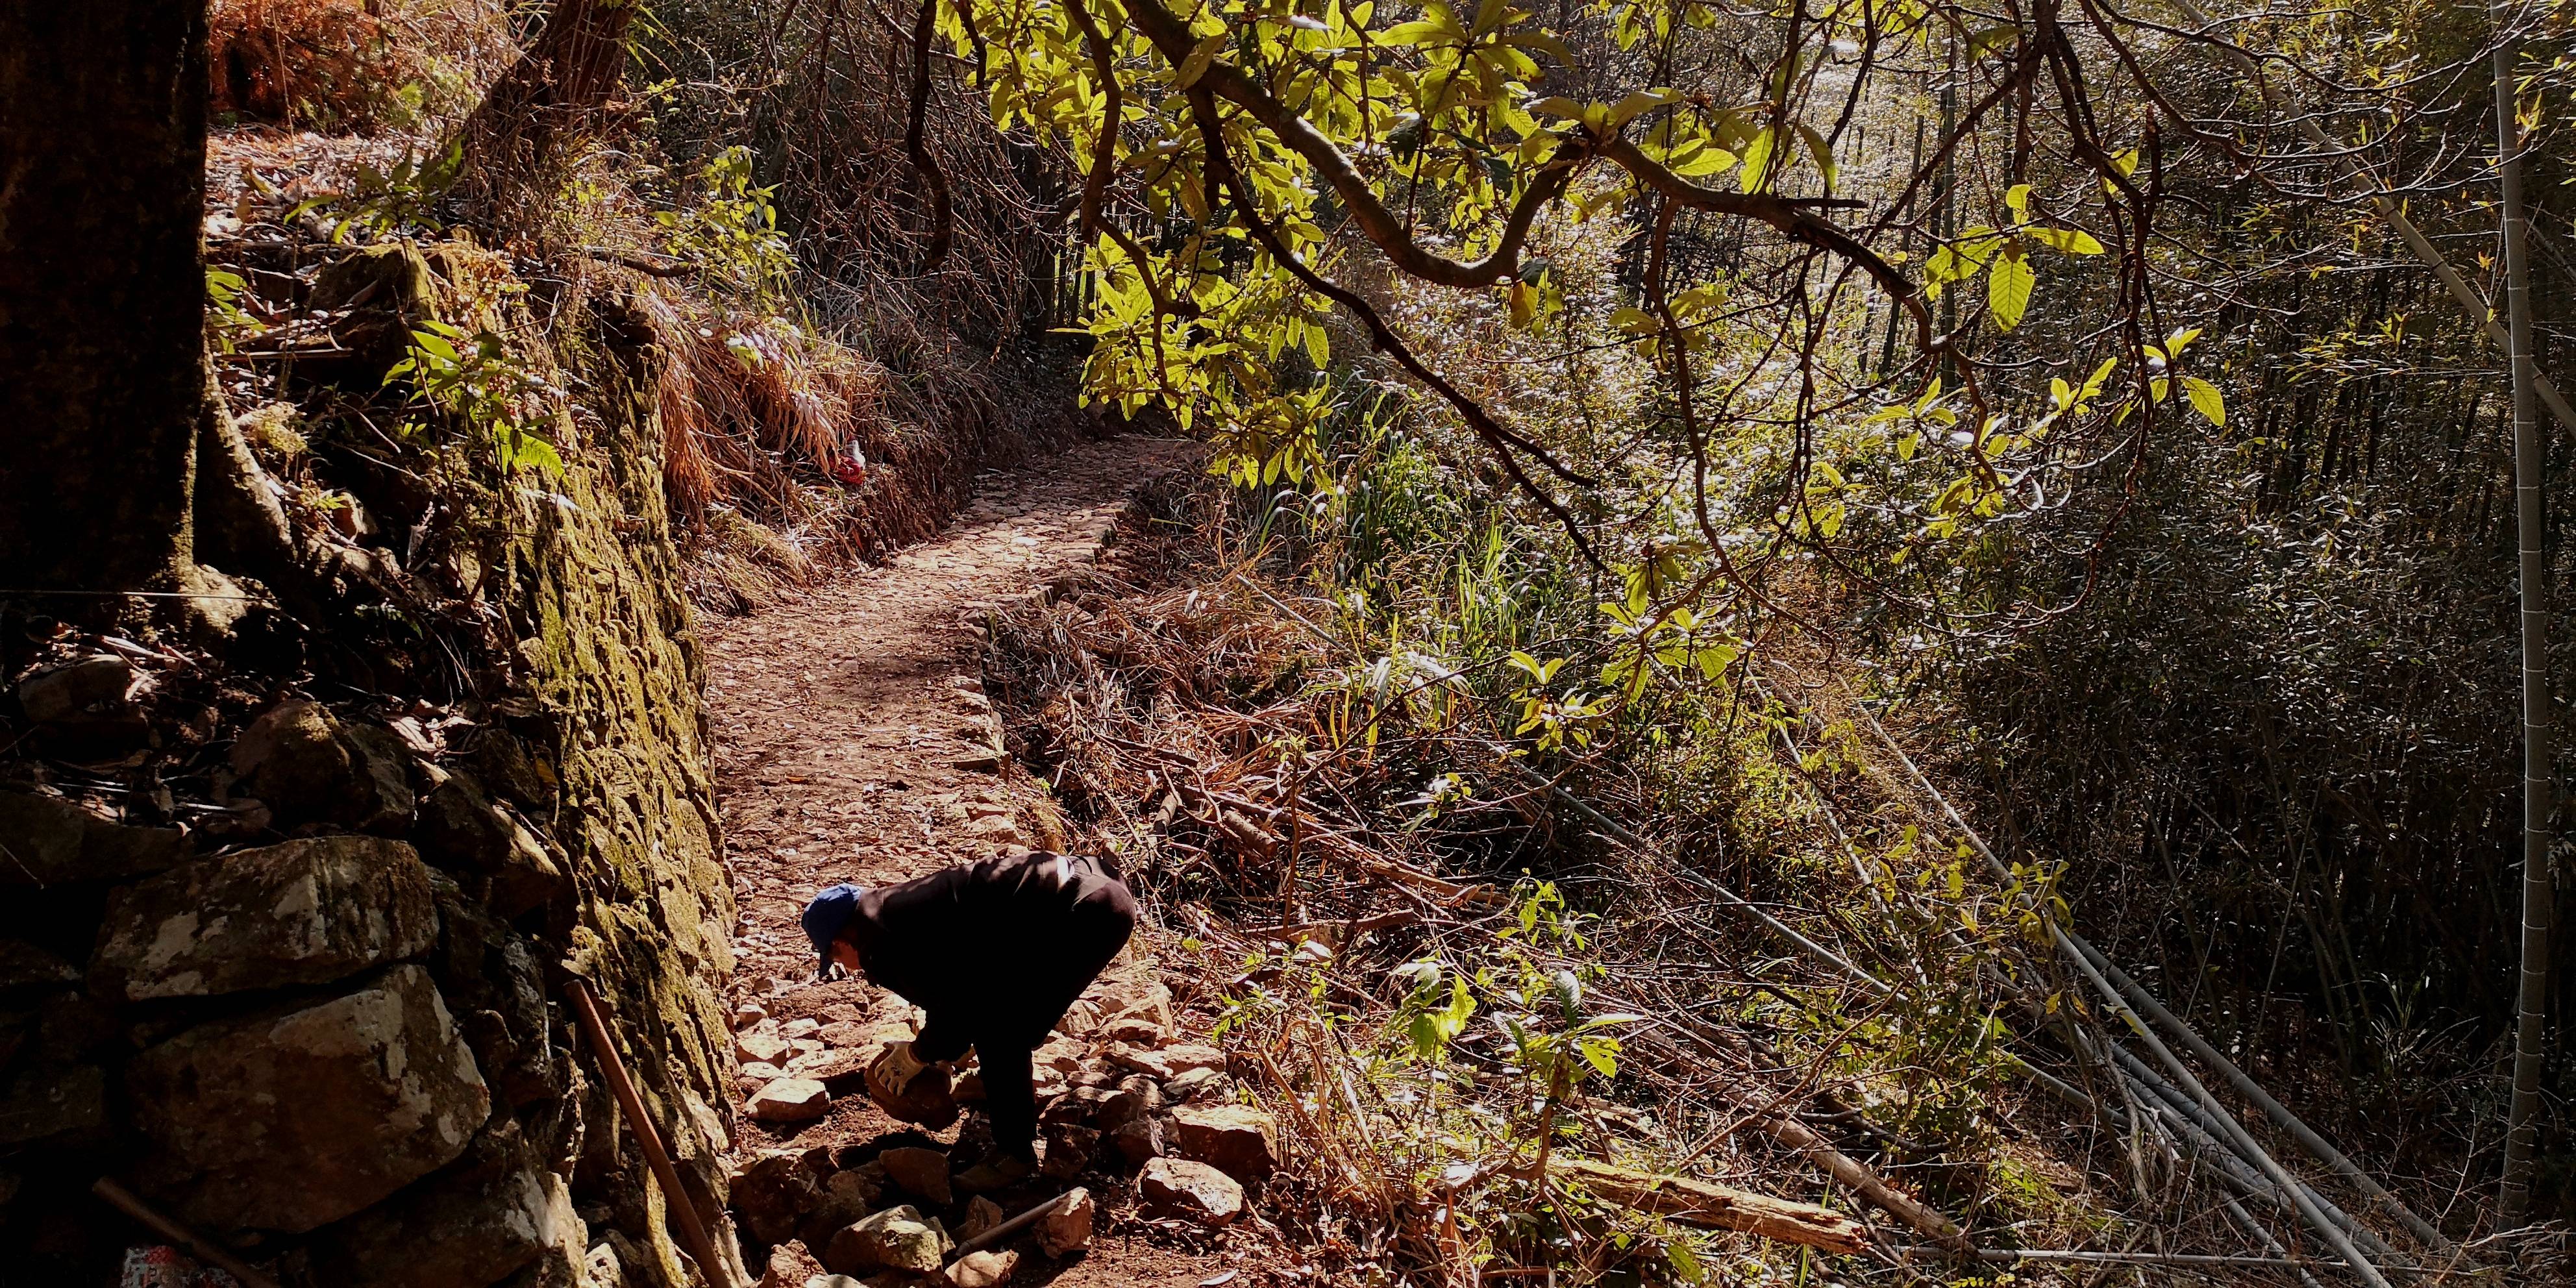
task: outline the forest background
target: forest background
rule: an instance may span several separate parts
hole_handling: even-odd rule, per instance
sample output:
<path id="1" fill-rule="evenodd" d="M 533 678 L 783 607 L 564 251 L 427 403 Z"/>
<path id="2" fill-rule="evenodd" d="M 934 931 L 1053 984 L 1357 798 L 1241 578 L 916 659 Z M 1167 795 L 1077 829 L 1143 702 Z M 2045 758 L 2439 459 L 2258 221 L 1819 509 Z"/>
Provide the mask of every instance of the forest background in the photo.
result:
<path id="1" fill-rule="evenodd" d="M 2234 1228 L 2152 1153 L 2124 1055 L 2063 1017 L 2118 1020 L 2127 1002 L 2057 935 L 2074 928 L 2422 1214 L 2416 1254 L 2519 1248 L 2510 1232 L 2576 1197 L 2565 1107 L 2576 1064 L 2549 1007 L 2569 977 L 2526 933 L 2553 920 L 2554 760 L 2526 819 L 2525 665 L 2554 727 L 2575 641 L 2561 586 L 2571 550 L 2511 501 L 2562 496 L 2575 454 L 2546 376 L 2569 369 L 2569 11 L 2563 4 L 2298 6 L 2213 15 L 2193 5 L 1886 3 L 1319 4 L 711 3 L 228 0 L 212 13 L 213 110 L 246 140 L 339 139 L 284 218 L 344 244 L 468 230 L 525 265 L 611 265 L 686 287 L 653 323 L 687 384 L 661 390 L 668 503 L 690 523 L 702 605 L 738 607 L 929 522 L 934 505 L 857 507 L 832 477 L 901 461 L 921 429 L 1071 383 L 1084 405 L 1213 442 L 1222 490 L 1191 502 L 1207 599 L 1268 620 L 1256 655 L 1178 705 L 1251 713 L 1218 740 L 1260 825 L 1289 838 L 1284 871 L 1250 884 L 1177 860 L 1153 877 L 1166 901 L 1288 927 L 1392 916 L 1376 885 L 1298 868 L 1297 819 L 1498 894 L 1507 910 L 1468 940 L 1427 930 L 1376 973 L 1388 1079 L 1427 1078 L 1416 1174 L 1447 1215 L 1395 1221 L 1428 1257 L 1456 1254 L 1461 1133 L 1535 1145 L 1581 1130 L 1558 1111 L 1673 1012 L 1720 1014 L 1760 1036 L 1737 1071 L 1812 1090 L 1910 1190 L 2008 1229 Z M 513 401 L 558 396 L 492 336 L 427 331 L 397 370 L 512 477 L 566 450 Z M 1104 837 L 1178 785 L 1132 786 L 1032 634 L 1001 624 L 996 667 L 1028 676 L 1026 757 Z M 1242 1025 L 1332 1024 L 1338 1003 L 1294 945 L 1243 968 Z M 1626 1264 L 1580 1223 L 1478 1211 L 1478 1246 Z M 1535 1094 L 1477 1128 L 1441 1117 L 1449 1066 L 1506 1068 Z M 234 308 L 240 276 L 208 279 L 225 345 L 288 344 L 292 322 Z M 2086 1091 L 2080 1144 L 2037 1130 L 2021 1108 L 2035 1077 Z M 1170 677 L 1093 695 L 1096 725 L 1174 719 Z M 1603 1097 L 1733 1119 L 1746 1108 L 1686 1079 Z M 507 110 L 518 49 L 555 51 L 533 93 L 561 115 Z M 2508 250 L 2507 169 L 2530 229 Z M 2500 335 L 2529 354 L 2521 404 Z M 296 503 L 332 511 L 327 478 Z"/>

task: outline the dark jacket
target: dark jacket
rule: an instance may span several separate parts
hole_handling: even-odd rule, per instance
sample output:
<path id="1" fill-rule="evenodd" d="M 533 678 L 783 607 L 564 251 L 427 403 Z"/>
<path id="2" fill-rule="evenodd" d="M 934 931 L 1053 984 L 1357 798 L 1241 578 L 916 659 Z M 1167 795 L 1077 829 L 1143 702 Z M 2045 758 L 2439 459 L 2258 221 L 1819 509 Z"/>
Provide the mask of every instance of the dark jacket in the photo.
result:
<path id="1" fill-rule="evenodd" d="M 870 889 L 860 897 L 847 936 L 857 947 L 865 976 L 928 1011 L 924 1045 L 1036 1046 L 1125 943 L 1133 929 L 1134 906 L 1126 887 L 1090 858 L 1040 851 L 959 865 L 901 884 Z"/>

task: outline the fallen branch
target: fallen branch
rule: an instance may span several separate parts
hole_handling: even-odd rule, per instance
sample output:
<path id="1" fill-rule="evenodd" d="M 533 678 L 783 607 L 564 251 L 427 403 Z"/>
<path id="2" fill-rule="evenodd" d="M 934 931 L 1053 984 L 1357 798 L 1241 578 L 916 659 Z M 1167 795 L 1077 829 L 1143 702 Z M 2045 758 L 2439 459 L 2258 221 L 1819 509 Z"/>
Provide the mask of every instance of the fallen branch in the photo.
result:
<path id="1" fill-rule="evenodd" d="M 697 271 L 696 265 L 683 261 L 662 261 L 610 248 L 587 246 L 582 251 L 589 258 L 618 265 L 649 276 L 662 279 L 675 279 L 687 276 Z"/>
<path id="2" fill-rule="evenodd" d="M 1984 1249 L 1972 1254 L 1977 1260 L 1994 1263 L 2050 1263 L 2207 1268 L 2271 1268 L 2307 1270 L 2351 1270 L 2350 1262 L 2289 1256 L 2028 1249 Z M 1900 1254 L 1939 1254 L 1942 1250 L 1933 1248 L 1897 1247 L 1888 1250 Z M 2444 1271 L 2415 1267 L 2396 1267 L 2409 1274 L 2438 1274 Z"/>
<path id="3" fill-rule="evenodd" d="M 1549 1171 L 1557 1177 L 1577 1181 L 1597 1196 L 1618 1204 L 1692 1226 L 1739 1231 L 1838 1253 L 1858 1253 L 1867 1246 L 1867 1227 L 1852 1216 L 1819 1206 L 1737 1189 L 1692 1178 L 1652 1173 L 1587 1159 L 1559 1156 L 1549 1160 Z"/>
<path id="4" fill-rule="evenodd" d="M 1791 1117 L 1773 1111 L 1758 1115 L 1746 1128 L 1761 1131 L 1782 1144 L 1796 1150 L 1849 1189 L 1951 1251 L 1972 1253 L 1974 1246 L 1960 1226 L 1945 1215 L 1888 1185 L 1873 1169 L 1843 1153 L 1813 1129 Z M 1756 1107 L 1739 1098 L 1746 1108 Z"/>

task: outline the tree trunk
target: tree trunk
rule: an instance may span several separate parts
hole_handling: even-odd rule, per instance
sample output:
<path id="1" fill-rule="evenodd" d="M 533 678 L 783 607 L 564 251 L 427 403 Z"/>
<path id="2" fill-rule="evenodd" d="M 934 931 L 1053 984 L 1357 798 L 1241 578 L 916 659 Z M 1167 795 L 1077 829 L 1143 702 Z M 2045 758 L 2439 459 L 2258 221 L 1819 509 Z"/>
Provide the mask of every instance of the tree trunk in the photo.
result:
<path id="1" fill-rule="evenodd" d="M 117 592 L 178 583 L 191 568 L 188 524 L 196 437 L 207 399 L 200 231 L 205 153 L 205 0 L 94 0 L 90 3 L 0 0 L 0 435 L 0 590 Z"/>
<path id="2" fill-rule="evenodd" d="M 535 41 L 497 80 L 462 128 L 469 179 L 489 194 L 504 194 L 550 172 L 560 159 L 562 139 L 609 102 L 621 79 L 627 56 L 625 39 L 638 0 L 552 0 Z"/>

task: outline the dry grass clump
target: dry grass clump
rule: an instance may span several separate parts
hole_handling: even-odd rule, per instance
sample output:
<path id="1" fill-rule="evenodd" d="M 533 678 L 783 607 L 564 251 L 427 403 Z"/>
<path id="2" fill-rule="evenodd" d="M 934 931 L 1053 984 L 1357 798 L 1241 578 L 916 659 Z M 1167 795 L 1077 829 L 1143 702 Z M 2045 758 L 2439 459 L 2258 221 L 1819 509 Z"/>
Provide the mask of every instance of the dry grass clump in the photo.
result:
<path id="1" fill-rule="evenodd" d="M 751 611 L 848 559 L 864 559 L 930 535 L 966 497 L 974 469 L 1074 431 L 1068 400 L 1040 392 L 1043 373 L 957 356 L 952 338 L 919 336 L 916 346 L 872 344 L 907 351 L 919 372 L 904 377 L 846 345 L 784 319 L 672 293 L 645 293 L 642 307 L 663 359 L 653 393 L 664 434 L 664 487 L 697 572 L 692 591 L 703 607 L 730 612 Z"/>
<path id="2" fill-rule="evenodd" d="M 386 128 L 407 129 L 460 111 L 471 103 L 475 88 L 497 73 L 512 51 L 507 6 L 495 0 L 394 0 L 390 3 L 349 0 L 215 0 L 209 14 L 210 109 L 219 116 L 331 132 L 371 133 Z"/>

